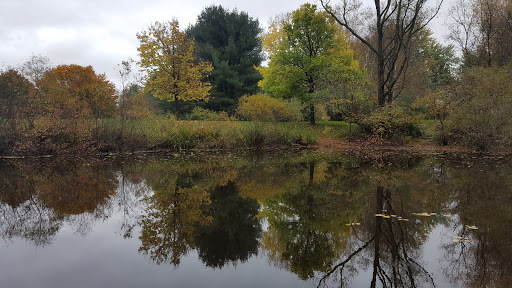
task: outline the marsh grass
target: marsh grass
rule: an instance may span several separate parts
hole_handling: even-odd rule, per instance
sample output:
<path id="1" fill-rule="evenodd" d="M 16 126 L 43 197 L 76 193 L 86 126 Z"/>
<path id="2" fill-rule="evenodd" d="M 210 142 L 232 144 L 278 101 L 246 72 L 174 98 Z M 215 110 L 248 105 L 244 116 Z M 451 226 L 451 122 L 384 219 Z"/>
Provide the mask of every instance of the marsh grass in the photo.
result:
<path id="1" fill-rule="evenodd" d="M 165 149 L 178 150 L 194 148 L 214 149 L 219 148 L 236 148 L 282 146 L 290 146 L 296 144 L 304 145 L 316 143 L 321 134 L 318 128 L 305 123 L 249 122 L 243 121 L 180 121 L 162 116 L 141 120 L 125 120 L 123 124 L 119 119 L 101 120 L 95 138 L 104 151 L 129 151 L 145 149 Z"/>
<path id="2" fill-rule="evenodd" d="M 349 124 L 344 122 L 319 122 L 316 126 L 305 122 L 262 122 L 240 121 L 181 121 L 166 115 L 156 115 L 145 119 L 132 120 L 110 119 L 102 119 L 95 121 L 83 121 L 79 123 L 80 129 L 61 129 L 48 130 L 44 135 L 36 131 L 27 136 L 19 135 L 14 137 L 5 124 L 0 126 L 0 155 L 21 154 L 54 154 L 77 153 L 114 152 L 126 152 L 148 150 L 169 150 L 180 151 L 184 149 L 200 149 L 263 148 L 305 146 L 316 143 L 321 137 L 340 138 L 349 137 Z M 359 129 L 353 124 L 352 129 L 353 133 Z M 78 141 L 68 141 L 72 138 Z"/>
<path id="3" fill-rule="evenodd" d="M 356 138 L 362 136 L 363 131 L 359 125 L 355 123 L 351 123 L 343 121 L 317 121 L 316 129 L 319 136 L 332 138 L 343 139 Z"/>

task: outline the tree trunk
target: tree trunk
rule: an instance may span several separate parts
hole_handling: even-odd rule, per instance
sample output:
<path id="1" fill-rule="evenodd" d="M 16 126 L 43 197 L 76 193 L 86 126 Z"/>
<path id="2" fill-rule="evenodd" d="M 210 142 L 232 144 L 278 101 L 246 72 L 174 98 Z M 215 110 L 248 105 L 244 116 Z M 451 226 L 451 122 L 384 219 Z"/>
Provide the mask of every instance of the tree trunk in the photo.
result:
<path id="1" fill-rule="evenodd" d="M 315 108 L 313 102 L 313 94 L 315 91 L 315 82 L 313 77 L 312 76 L 308 76 L 308 85 L 309 87 L 308 92 L 310 96 L 310 111 L 309 116 L 310 124 L 315 125 Z"/>
<path id="2" fill-rule="evenodd" d="M 377 69 L 378 89 L 377 93 L 378 103 L 379 107 L 383 107 L 386 101 L 385 86 L 386 82 L 385 77 L 384 40 L 383 24 L 381 20 L 381 14 L 377 12 L 377 49 L 376 53 L 377 61 Z"/>
<path id="3" fill-rule="evenodd" d="M 440 3 L 433 8 L 429 10 L 425 4 L 429 1 L 421 0 L 407 0 L 403 1 L 391 0 L 384 1 L 374 0 L 376 16 L 376 42 L 371 38 L 366 38 L 361 35 L 347 22 L 347 16 L 352 8 L 349 4 L 351 1 L 345 0 L 341 6 L 341 11 L 335 11 L 328 5 L 330 1 L 320 0 L 323 8 L 339 24 L 345 28 L 360 41 L 370 49 L 375 55 L 377 63 L 377 96 L 378 104 L 381 108 L 386 104 L 394 101 L 399 92 L 395 95 L 391 92 L 399 77 L 403 76 L 408 61 L 409 53 L 408 48 L 413 38 L 412 36 L 422 30 L 438 13 L 440 9 Z M 391 21 L 395 21 L 395 34 L 388 44 L 384 37 L 384 27 L 390 27 Z M 390 76 L 390 69 L 397 70 Z M 400 56 L 404 56 L 403 60 L 398 61 Z M 386 63 L 390 65 L 387 71 Z"/>
<path id="4" fill-rule="evenodd" d="M 378 105 L 381 107 L 385 106 L 386 101 L 385 92 L 385 86 L 384 73 L 385 73 L 383 61 L 381 66 L 381 59 L 379 59 L 378 68 Z"/>
<path id="5" fill-rule="evenodd" d="M 393 87 L 389 87 L 387 90 L 387 104 L 392 104 L 392 103 L 394 99 Z M 395 79 L 394 76 L 395 69 L 394 65 L 389 68 L 390 69 L 389 73 L 390 75 L 390 79 Z"/>
<path id="6" fill-rule="evenodd" d="M 309 116 L 310 124 L 314 125 L 316 124 L 315 119 L 315 109 L 314 104 L 311 103 L 310 106 L 310 111 Z"/>
<path id="7" fill-rule="evenodd" d="M 176 94 L 174 98 L 175 108 L 175 115 L 178 120 L 179 118 L 179 105 L 177 96 Z"/>

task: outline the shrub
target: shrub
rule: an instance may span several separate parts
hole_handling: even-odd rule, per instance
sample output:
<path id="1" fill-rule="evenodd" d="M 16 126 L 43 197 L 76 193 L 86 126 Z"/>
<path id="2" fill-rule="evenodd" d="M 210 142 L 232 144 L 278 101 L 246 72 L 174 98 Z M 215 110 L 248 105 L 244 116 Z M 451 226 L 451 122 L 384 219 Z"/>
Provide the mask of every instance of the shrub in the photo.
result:
<path id="1" fill-rule="evenodd" d="M 242 120 L 246 120 L 264 122 L 276 121 L 279 122 L 285 122 L 300 121 L 302 118 L 302 107 L 298 101 L 291 101 L 287 102 L 283 100 L 274 98 L 263 94 L 258 94 L 249 96 L 247 95 L 240 98 L 236 114 Z"/>
<path id="2" fill-rule="evenodd" d="M 300 123 L 281 123 L 277 124 L 269 123 L 249 123 L 246 123 L 243 133 L 247 146 L 267 147 L 272 146 L 282 145 L 299 144 L 304 145 L 316 143 L 318 139 L 318 136 L 312 128 L 308 125 L 306 127 Z"/>
<path id="3" fill-rule="evenodd" d="M 228 116 L 227 112 L 223 111 L 217 112 L 206 109 L 197 106 L 195 107 L 194 107 L 189 116 L 191 121 L 192 120 L 213 121 L 226 121 L 230 120 L 229 116 Z"/>
<path id="4" fill-rule="evenodd" d="M 124 107 L 120 107 L 122 117 L 129 119 L 145 119 L 151 116 L 155 111 L 155 107 L 152 107 L 152 104 L 148 101 L 147 96 L 143 93 L 137 93 L 130 95 L 125 95 L 124 103 Z"/>
<path id="5" fill-rule="evenodd" d="M 425 133 L 433 135 L 433 139 L 437 142 L 443 145 L 448 145 L 448 140 L 446 130 L 447 119 L 454 110 L 457 104 L 454 100 L 449 90 L 442 89 L 437 91 L 429 93 L 422 97 L 416 99 L 412 106 L 412 108 L 418 109 L 424 113 L 427 117 L 437 122 L 437 131 L 430 133 Z"/>
<path id="6" fill-rule="evenodd" d="M 292 122 L 299 122 L 304 120 L 304 115 L 303 113 L 305 106 L 299 99 L 293 98 L 291 99 L 283 101 L 286 103 L 286 110 L 281 112 L 284 113 L 287 120 L 283 120 L 283 121 Z"/>
<path id="7" fill-rule="evenodd" d="M 418 126 L 415 119 L 404 112 L 404 111 L 392 106 L 388 106 L 379 108 L 369 115 L 360 119 L 359 124 L 365 133 L 383 139 L 389 139 L 405 137 L 418 137 L 422 135 L 421 131 Z"/>

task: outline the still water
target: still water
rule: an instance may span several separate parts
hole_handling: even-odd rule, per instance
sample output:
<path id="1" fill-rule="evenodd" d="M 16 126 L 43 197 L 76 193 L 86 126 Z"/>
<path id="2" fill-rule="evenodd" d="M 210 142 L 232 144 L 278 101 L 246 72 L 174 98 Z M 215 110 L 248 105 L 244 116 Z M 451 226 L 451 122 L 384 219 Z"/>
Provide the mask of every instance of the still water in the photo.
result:
<path id="1" fill-rule="evenodd" d="M 344 287 L 512 287 L 512 163 L 510 158 L 467 155 L 398 155 L 353 153 L 323 154 L 310 152 L 252 155 L 144 155 L 96 160 L 68 160 L 40 159 L 36 161 L 0 160 L 0 287 Z"/>

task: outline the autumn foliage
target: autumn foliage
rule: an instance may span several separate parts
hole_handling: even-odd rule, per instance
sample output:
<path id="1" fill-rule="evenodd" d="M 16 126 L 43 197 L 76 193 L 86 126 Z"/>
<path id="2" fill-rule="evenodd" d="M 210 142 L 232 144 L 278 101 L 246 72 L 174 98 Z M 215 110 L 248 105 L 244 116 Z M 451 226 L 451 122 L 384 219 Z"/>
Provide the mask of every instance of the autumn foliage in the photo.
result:
<path id="1" fill-rule="evenodd" d="M 116 109 L 115 89 L 112 83 L 106 80 L 106 76 L 96 74 L 91 66 L 84 67 L 77 65 L 60 65 L 45 73 L 43 77 L 36 83 L 37 93 L 30 97 L 30 115 L 33 128 L 31 132 L 41 144 L 51 150 L 64 148 L 70 144 L 80 143 L 85 144 L 90 141 L 94 129 L 91 120 L 112 116 Z"/>
<path id="2" fill-rule="evenodd" d="M 0 74 L 0 153 L 4 150 L 12 148 L 19 139 L 20 134 L 20 125 L 19 116 L 24 112 L 28 95 L 33 92 L 33 85 L 15 70 L 9 70 Z"/>
<path id="3" fill-rule="evenodd" d="M 178 100 L 187 101 L 207 101 L 209 96 L 210 84 L 202 79 L 214 68 L 209 62 L 198 61 L 195 56 L 197 50 L 194 43 L 194 39 L 187 36 L 184 32 L 180 30 L 178 21 L 175 20 L 171 22 L 156 22 L 145 31 L 137 34 L 140 44 L 138 51 L 141 58 L 139 64 L 147 74 L 145 90 L 154 96 L 163 99 L 173 102 L 178 106 Z"/>
<path id="4" fill-rule="evenodd" d="M 48 74 L 56 80 L 55 84 L 63 89 L 72 98 L 74 98 L 86 105 L 86 109 L 95 118 L 99 118 L 112 116 L 116 108 L 115 88 L 113 84 L 107 80 L 105 74 L 96 74 L 91 66 L 84 67 L 77 65 L 60 65 L 53 69 Z M 55 76 L 51 76 L 52 72 Z"/>
<path id="5" fill-rule="evenodd" d="M 97 119 L 114 116 L 117 109 L 115 96 L 116 92 L 113 84 L 106 80 L 105 74 L 97 74 L 91 66 L 84 67 L 77 65 L 61 65 L 51 69 L 47 70 L 33 83 L 14 69 L 0 74 L 0 116 L 1 120 L 0 127 L 0 150 L 5 152 L 38 153 L 50 153 L 70 148 L 81 149 L 93 143 L 92 135 L 97 127 Z"/>
<path id="6" fill-rule="evenodd" d="M 259 95 L 244 96 L 240 98 L 238 107 L 237 114 L 241 119 L 253 121 L 264 121 L 262 122 L 277 121 L 285 122 L 292 121 L 300 121 L 303 117 L 301 111 L 303 107 L 296 101 L 285 101 L 282 99 L 275 98 L 262 94 L 257 94 Z"/>

